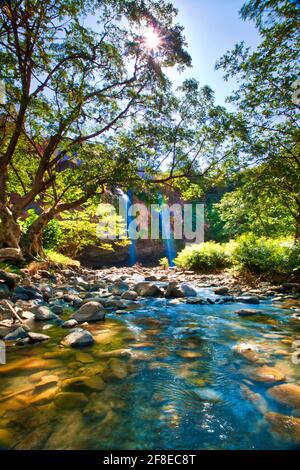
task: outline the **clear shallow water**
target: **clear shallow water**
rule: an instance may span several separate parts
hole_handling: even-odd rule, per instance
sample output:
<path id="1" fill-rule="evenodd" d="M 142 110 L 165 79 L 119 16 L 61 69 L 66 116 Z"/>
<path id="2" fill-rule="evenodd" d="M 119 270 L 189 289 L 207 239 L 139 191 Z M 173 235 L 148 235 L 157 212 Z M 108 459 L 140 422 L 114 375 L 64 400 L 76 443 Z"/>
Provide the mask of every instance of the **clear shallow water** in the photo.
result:
<path id="1" fill-rule="evenodd" d="M 300 383 L 300 366 L 291 364 L 291 342 L 300 338 L 300 321 L 291 318 L 291 310 L 286 310 L 268 301 L 256 306 L 242 304 L 204 305 L 171 304 L 164 299 L 144 301 L 131 313 L 121 315 L 109 314 L 104 324 L 99 324 L 88 327 L 97 340 L 93 347 L 78 351 L 60 346 L 60 341 L 68 333 L 61 328 L 54 326 L 47 330 L 52 340 L 38 346 L 9 349 L 7 360 L 12 370 L 0 371 L 0 441 L 5 448 L 28 449 L 190 449 L 280 449 L 297 448 L 296 444 L 289 441 L 287 430 L 281 435 L 275 434 L 265 414 L 271 411 L 292 415 L 296 412 L 275 403 L 266 393 L 273 384 L 252 381 L 251 374 L 258 365 L 247 361 L 231 349 L 241 342 L 256 344 L 261 362 L 284 372 L 287 382 Z M 104 379 L 100 390 L 93 390 L 85 385 L 74 390 L 66 387 L 66 379 L 92 376 Z M 241 318 L 234 312 L 240 308 L 263 309 L 263 315 Z M 80 392 L 80 396 L 69 395 L 63 400 L 57 400 L 57 395 L 62 392 Z"/>

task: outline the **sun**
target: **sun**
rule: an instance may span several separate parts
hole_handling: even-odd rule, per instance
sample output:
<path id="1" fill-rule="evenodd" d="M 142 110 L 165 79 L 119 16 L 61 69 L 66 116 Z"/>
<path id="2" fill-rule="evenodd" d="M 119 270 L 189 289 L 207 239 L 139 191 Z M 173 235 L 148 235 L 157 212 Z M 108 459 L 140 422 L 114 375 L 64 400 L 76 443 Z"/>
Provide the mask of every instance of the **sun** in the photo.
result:
<path id="1" fill-rule="evenodd" d="M 162 41 L 159 35 L 153 28 L 149 27 L 150 28 L 147 28 L 144 34 L 144 36 L 145 46 L 150 50 L 157 50 L 160 46 Z"/>

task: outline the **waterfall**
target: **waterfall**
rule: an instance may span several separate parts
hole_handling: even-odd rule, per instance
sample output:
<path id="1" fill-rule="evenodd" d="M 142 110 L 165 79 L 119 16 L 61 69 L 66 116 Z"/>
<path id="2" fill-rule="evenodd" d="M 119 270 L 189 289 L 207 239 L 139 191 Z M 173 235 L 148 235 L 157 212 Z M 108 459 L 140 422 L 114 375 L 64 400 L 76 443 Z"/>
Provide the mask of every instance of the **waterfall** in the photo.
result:
<path id="1" fill-rule="evenodd" d="M 127 233 L 130 240 L 129 253 L 129 262 L 130 266 L 132 266 L 136 263 L 137 259 L 136 252 L 136 241 L 134 238 L 130 238 L 130 234 L 129 227 L 132 220 L 132 218 L 129 214 L 129 209 L 132 203 L 132 192 L 130 191 L 129 190 L 127 194 L 124 193 L 122 189 L 118 188 L 118 192 L 119 196 L 121 199 L 123 208 L 122 206 L 123 217 L 125 221 Z"/>

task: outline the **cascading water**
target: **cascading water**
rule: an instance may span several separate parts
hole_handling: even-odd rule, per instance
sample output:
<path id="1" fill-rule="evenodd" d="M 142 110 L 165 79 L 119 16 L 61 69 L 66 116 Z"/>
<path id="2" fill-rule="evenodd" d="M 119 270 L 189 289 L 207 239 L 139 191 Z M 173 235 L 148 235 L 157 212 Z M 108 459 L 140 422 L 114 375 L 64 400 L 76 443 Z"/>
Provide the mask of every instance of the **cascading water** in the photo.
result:
<path id="1" fill-rule="evenodd" d="M 118 193 L 121 199 L 121 211 L 126 224 L 126 230 L 128 234 L 129 240 L 130 238 L 129 255 L 129 262 L 130 266 L 132 266 L 136 263 L 137 259 L 136 252 L 136 240 L 132 237 L 130 235 L 130 225 L 132 221 L 132 216 L 129 215 L 129 209 L 132 203 L 132 192 L 128 190 L 128 194 L 125 194 L 122 189 L 118 188 Z"/>
<path id="2" fill-rule="evenodd" d="M 174 260 L 177 254 L 175 245 L 174 240 L 172 236 L 172 228 L 170 222 L 170 210 L 168 206 L 164 204 L 162 195 L 159 195 L 159 202 L 161 205 L 161 209 L 159 213 L 160 223 L 160 229 L 162 236 L 164 244 L 167 259 L 170 267 L 175 267 Z"/>

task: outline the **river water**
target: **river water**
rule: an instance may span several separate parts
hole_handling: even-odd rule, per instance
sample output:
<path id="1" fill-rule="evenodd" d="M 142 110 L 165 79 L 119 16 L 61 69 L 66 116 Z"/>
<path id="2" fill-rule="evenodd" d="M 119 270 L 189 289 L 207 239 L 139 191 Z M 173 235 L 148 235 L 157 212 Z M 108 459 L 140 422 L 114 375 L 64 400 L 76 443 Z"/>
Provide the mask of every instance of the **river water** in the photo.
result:
<path id="1" fill-rule="evenodd" d="M 288 429 L 282 429 L 268 419 L 268 412 L 300 416 L 300 412 L 284 407 L 273 400 L 268 393 L 269 388 L 278 383 L 256 381 L 253 373 L 262 363 L 274 367 L 285 375 L 283 382 L 300 384 L 300 365 L 293 364 L 291 357 L 293 341 L 300 339 L 300 322 L 289 308 L 294 302 L 289 301 L 282 305 L 266 301 L 250 306 L 244 304 L 202 305 L 174 304 L 164 299 L 144 299 L 132 312 L 120 315 L 108 314 L 105 322 L 88 326 L 97 341 L 93 346 L 79 351 L 62 346 L 61 341 L 68 332 L 57 325 L 46 329 L 42 324 L 37 328 L 52 337 L 48 342 L 36 346 L 12 347 L 7 350 L 7 366 L 0 366 L 0 443 L 3 448 L 26 449 L 177 449 L 195 450 L 208 449 L 295 449 L 300 443 L 290 438 Z M 259 361 L 254 364 L 232 350 L 238 343 L 250 343 L 256 347 Z M 241 318 L 235 311 L 246 307 L 263 310 L 262 314 Z"/>

